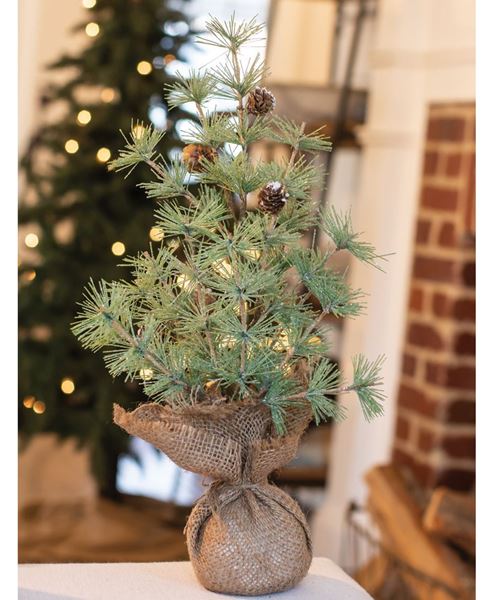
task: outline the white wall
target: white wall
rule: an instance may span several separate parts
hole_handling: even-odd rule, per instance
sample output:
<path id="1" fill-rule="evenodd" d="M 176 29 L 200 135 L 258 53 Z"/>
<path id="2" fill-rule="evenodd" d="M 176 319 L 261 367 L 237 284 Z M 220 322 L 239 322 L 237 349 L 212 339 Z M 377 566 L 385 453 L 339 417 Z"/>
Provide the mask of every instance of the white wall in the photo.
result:
<path id="1" fill-rule="evenodd" d="M 427 109 L 428 104 L 433 102 L 473 100 L 475 96 L 474 65 L 475 27 L 474 3 L 470 0 L 380 0 L 378 10 L 375 46 L 371 61 L 370 103 L 367 123 L 361 131 L 363 154 L 358 199 L 353 213 L 355 229 L 365 231 L 365 239 L 370 240 L 380 252 L 393 252 L 384 275 L 352 260 L 351 284 L 369 293 L 366 315 L 346 323 L 343 339 L 343 368 L 350 373 L 350 357 L 360 352 L 372 359 L 383 352 L 387 357 L 383 372 L 387 397 L 385 416 L 370 424 L 365 422 L 355 399 L 341 398 L 350 409 L 347 421 L 335 427 L 334 440 L 329 459 L 329 487 L 325 503 L 313 522 L 315 553 L 338 560 L 344 531 L 344 512 L 350 499 L 364 503 L 366 494 L 363 476 L 374 465 L 388 462 L 391 454 L 408 289 Z"/>

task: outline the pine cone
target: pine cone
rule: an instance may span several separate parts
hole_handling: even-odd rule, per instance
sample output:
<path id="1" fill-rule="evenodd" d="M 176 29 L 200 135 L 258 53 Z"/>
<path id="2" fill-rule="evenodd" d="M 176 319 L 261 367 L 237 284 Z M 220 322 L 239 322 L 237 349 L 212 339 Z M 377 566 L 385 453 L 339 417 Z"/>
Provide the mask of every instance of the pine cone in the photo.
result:
<path id="1" fill-rule="evenodd" d="M 274 95 L 266 88 L 257 86 L 248 96 L 246 106 L 249 113 L 255 115 L 264 115 L 270 112 L 274 109 L 276 102 Z"/>
<path id="2" fill-rule="evenodd" d="M 258 196 L 259 200 L 259 208 L 263 213 L 277 215 L 285 205 L 289 196 L 285 186 L 279 181 L 268 182 L 260 191 Z"/>
<path id="3" fill-rule="evenodd" d="M 217 159 L 218 153 L 213 147 L 196 144 L 189 144 L 183 148 L 182 160 L 186 164 L 188 172 L 199 172 L 204 171 L 204 166 L 201 160 L 203 158 L 209 161 L 213 161 Z"/>

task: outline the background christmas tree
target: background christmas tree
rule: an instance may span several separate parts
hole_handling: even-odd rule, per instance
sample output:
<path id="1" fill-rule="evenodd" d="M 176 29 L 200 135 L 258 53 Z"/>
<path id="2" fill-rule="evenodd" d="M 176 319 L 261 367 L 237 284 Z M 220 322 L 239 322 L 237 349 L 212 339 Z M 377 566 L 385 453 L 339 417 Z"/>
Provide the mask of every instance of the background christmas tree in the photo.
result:
<path id="1" fill-rule="evenodd" d="M 42 112 L 48 114 L 53 110 L 62 116 L 38 129 L 21 161 L 21 192 L 19 222 L 23 227 L 28 254 L 19 265 L 19 427 L 25 439 L 37 431 L 50 431 L 62 436 L 75 436 L 89 446 L 93 470 L 103 494 L 114 495 L 117 457 L 127 449 L 128 436 L 111 422 L 111 407 L 114 400 L 126 406 L 135 406 L 143 397 L 138 385 L 108 378 L 99 358 L 82 350 L 70 331 L 82 287 L 91 275 L 110 279 L 126 277 L 117 266 L 121 255 L 146 247 L 157 232 L 152 231 L 152 210 L 136 185 L 144 178 L 140 165 L 124 179 L 108 173 L 106 164 L 121 145 L 120 129 L 127 131 L 132 118 L 151 119 L 158 128 L 166 128 L 167 134 L 161 150 L 165 156 L 182 147 L 175 130 L 176 121 L 190 114 L 177 109 L 167 119 L 167 107 L 160 90 L 175 79 L 167 71 L 169 64 L 179 59 L 191 32 L 184 13 L 168 7 L 166 0 L 84 0 L 83 4 L 88 10 L 87 20 L 76 28 L 85 31 L 91 42 L 78 56 L 66 55 L 49 68 L 58 72 L 70 68 L 72 75 L 61 84 L 49 85 L 42 97 Z M 134 122 L 134 132 L 138 137 L 141 125 Z"/>

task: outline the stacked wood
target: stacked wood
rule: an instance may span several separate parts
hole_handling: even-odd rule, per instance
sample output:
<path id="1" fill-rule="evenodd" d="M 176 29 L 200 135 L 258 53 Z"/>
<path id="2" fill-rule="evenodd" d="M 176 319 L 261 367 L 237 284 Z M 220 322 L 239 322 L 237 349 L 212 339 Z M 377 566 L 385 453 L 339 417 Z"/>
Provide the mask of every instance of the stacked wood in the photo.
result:
<path id="1" fill-rule="evenodd" d="M 423 523 L 425 530 L 444 540 L 449 541 L 460 547 L 471 556 L 475 556 L 475 495 L 455 492 L 441 486 L 434 491 L 423 517 Z"/>
<path id="2" fill-rule="evenodd" d="M 403 476 L 394 466 L 378 466 L 367 473 L 366 478 L 369 489 L 368 508 L 380 530 L 382 547 L 402 566 L 400 570 L 403 579 L 417 600 L 451 600 L 455 598 L 472 598 L 471 573 L 465 571 L 465 567 L 443 542 L 430 534 L 423 525 L 423 510 L 409 491 Z"/>

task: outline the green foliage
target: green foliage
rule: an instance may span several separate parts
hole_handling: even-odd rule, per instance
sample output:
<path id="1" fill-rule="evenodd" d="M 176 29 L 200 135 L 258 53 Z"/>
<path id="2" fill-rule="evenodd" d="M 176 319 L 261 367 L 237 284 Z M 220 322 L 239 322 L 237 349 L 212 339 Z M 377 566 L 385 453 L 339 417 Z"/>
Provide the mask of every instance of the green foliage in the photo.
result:
<path id="1" fill-rule="evenodd" d="M 90 284 L 73 330 L 85 347 L 94 350 L 104 349 L 107 368 L 113 376 L 121 375 L 140 382 L 150 399 L 177 407 L 198 402 L 209 403 L 208 386 L 212 381 L 221 397 L 230 403 L 247 399 L 267 404 L 278 434 L 286 432 L 286 415 L 291 408 L 308 405 L 317 424 L 326 419 L 342 419 L 347 411 L 333 397 L 342 392 L 356 392 L 366 418 L 380 414 L 383 397 L 379 377 L 380 359 L 372 363 L 360 356 L 354 360 L 354 382 L 345 386 L 338 368 L 327 357 L 329 349 L 323 317 L 352 317 L 361 313 L 363 292 L 349 288 L 344 275 L 329 266 L 330 253 L 302 247 L 302 234 L 319 218 L 311 197 L 314 186 L 319 185 L 320 169 L 302 154 L 330 151 L 332 144 L 317 131 L 306 135 L 303 126 L 279 117 L 244 118 L 244 99 L 262 79 L 264 69 L 258 60 L 242 68 L 238 58 L 239 48 L 261 30 L 254 22 L 238 24 L 233 20 L 223 24 L 213 18 L 207 26 L 212 37 L 206 41 L 229 51 L 227 61 L 204 77 L 193 73 L 189 81 L 181 78 L 166 91 L 171 103 L 196 102 L 200 120 L 188 133 L 185 141 L 215 147 L 219 157 L 201 163 L 202 170 L 192 174 L 198 185 L 188 187 L 189 175 L 179 162 L 154 162 L 154 133 L 149 127 L 141 137 L 131 139 L 111 168 L 130 168 L 142 161 L 150 162 L 158 181 L 141 184 L 149 197 L 161 199 L 155 212 L 155 225 L 162 233 L 161 245 L 123 260 L 133 277 L 132 283 Z M 379 259 L 372 247 L 354 235 L 348 215 L 339 216 L 332 208 L 321 218 L 338 251 L 345 249 L 372 265 Z M 246 196 L 275 180 L 284 184 L 290 199 L 277 217 L 246 209 Z M 291 146 L 291 159 L 282 163 L 252 163 L 247 151 L 248 144 L 264 137 Z M 238 99 L 238 107 L 233 115 L 208 114 L 201 103 L 218 96 Z M 242 150 L 234 157 L 228 151 L 228 144 L 240 145 Z M 309 302 L 312 297 L 318 299 L 319 310 Z M 233 207 L 235 200 L 241 204 L 239 214 Z M 175 201 L 185 197 L 187 205 Z"/>
<path id="2" fill-rule="evenodd" d="M 179 57 L 190 35 L 170 36 L 164 26 L 188 21 L 186 14 L 166 0 L 98 0 L 93 8 L 83 10 L 79 30 L 82 34 L 87 23 L 93 21 L 99 24 L 100 32 L 79 50 L 63 55 L 51 66 L 47 76 L 51 81 L 42 91 L 37 118 L 37 127 L 21 159 L 21 174 L 19 219 L 21 239 L 31 230 L 39 236 L 39 244 L 34 250 L 23 248 L 20 253 L 19 282 L 19 331 L 18 422 L 22 440 L 40 431 L 53 432 L 62 437 L 74 437 L 88 449 L 101 492 L 114 495 L 117 458 L 128 449 L 128 435 L 112 424 L 112 402 L 117 401 L 128 410 L 146 398 L 136 381 L 108 377 L 103 359 L 84 349 L 70 331 L 82 289 L 89 279 L 111 281 L 130 276 L 131 270 L 117 267 L 121 260 L 112 253 L 112 244 L 120 240 L 132 256 L 149 245 L 149 231 L 153 224 L 152 204 L 137 185 L 149 178 L 149 159 L 163 165 L 160 155 L 170 162 L 170 151 L 182 147 L 174 122 L 194 117 L 180 108 L 175 109 L 166 126 L 166 133 L 146 126 L 142 138 L 142 120 L 148 121 L 150 108 L 158 107 L 166 113 L 169 106 L 159 95 L 159 91 L 176 80 L 159 60 L 165 51 Z M 124 284 L 120 282 L 118 290 L 108 287 L 106 291 L 124 323 L 128 323 L 122 313 L 139 310 L 139 319 L 144 313 L 139 295 L 145 291 L 128 287 L 129 306 L 118 305 L 117 297 L 123 298 Z M 116 166 L 123 168 L 125 177 L 108 172 L 107 165 L 97 159 L 98 149 L 107 147 L 113 160 L 123 142 L 119 130 L 127 131 L 133 118 L 134 127 L 123 143 L 128 145 Z M 178 196 L 175 189 L 170 193 L 170 181 L 158 173 L 154 176 L 164 197 Z M 22 402 L 31 395 L 46 406 L 43 413 L 36 413 Z M 154 65 L 147 76 L 140 75 L 135 66 L 143 59 Z M 61 391 L 61 381 L 69 376 L 76 386 L 72 394 Z M 78 141 L 78 151 L 73 155 L 64 150 L 68 139 Z M 90 112 L 91 120 L 83 125 L 76 118 L 81 110 Z M 171 306 L 162 299 L 156 317 L 171 311 Z M 96 326 L 102 320 L 99 314 L 91 322 Z M 114 338 L 115 332 L 106 329 L 106 334 Z"/>

